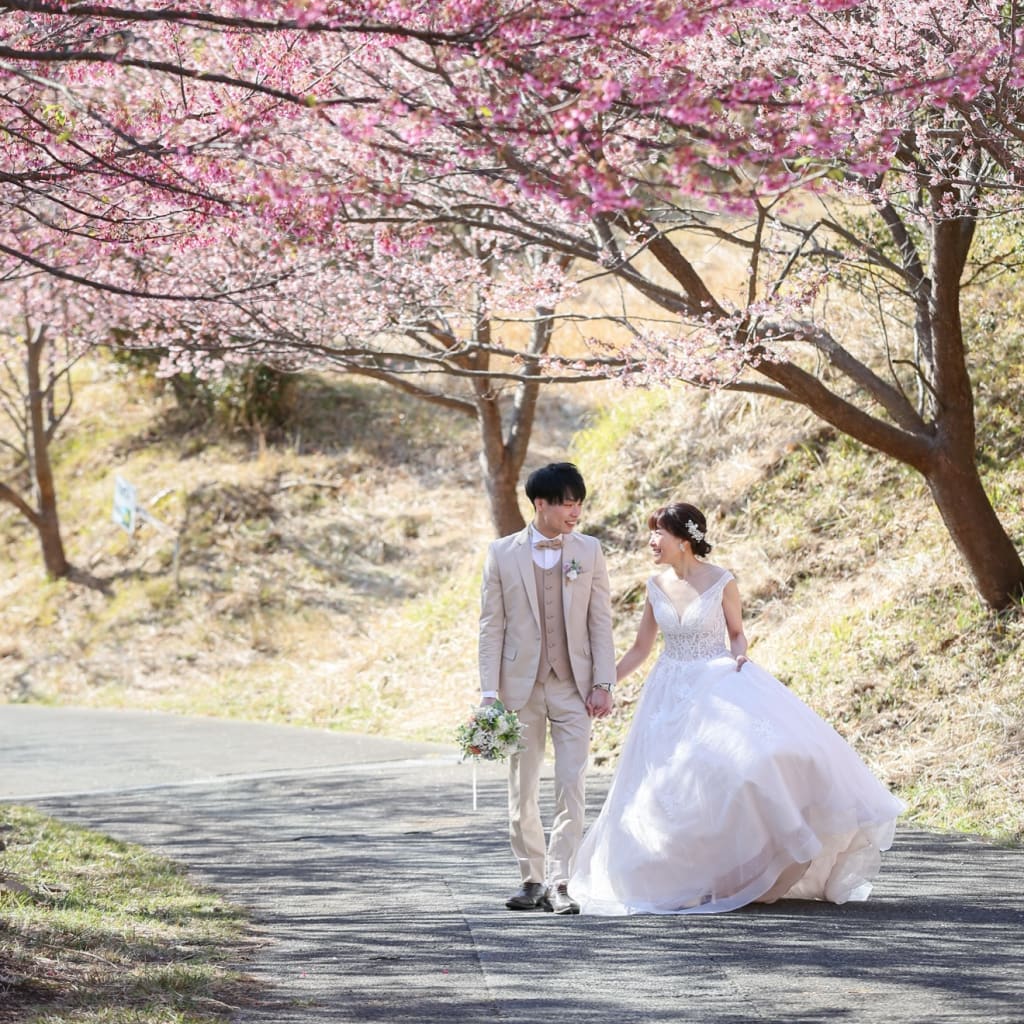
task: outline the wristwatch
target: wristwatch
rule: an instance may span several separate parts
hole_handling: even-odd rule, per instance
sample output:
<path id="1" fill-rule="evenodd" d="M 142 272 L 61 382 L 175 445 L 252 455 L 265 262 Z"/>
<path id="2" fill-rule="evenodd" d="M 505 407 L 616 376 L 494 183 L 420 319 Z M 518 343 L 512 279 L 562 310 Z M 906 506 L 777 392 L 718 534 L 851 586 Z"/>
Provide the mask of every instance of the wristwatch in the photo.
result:
<path id="1" fill-rule="evenodd" d="M 594 683 L 591 689 L 603 690 L 611 694 L 613 690 L 613 684 L 603 683 Z"/>

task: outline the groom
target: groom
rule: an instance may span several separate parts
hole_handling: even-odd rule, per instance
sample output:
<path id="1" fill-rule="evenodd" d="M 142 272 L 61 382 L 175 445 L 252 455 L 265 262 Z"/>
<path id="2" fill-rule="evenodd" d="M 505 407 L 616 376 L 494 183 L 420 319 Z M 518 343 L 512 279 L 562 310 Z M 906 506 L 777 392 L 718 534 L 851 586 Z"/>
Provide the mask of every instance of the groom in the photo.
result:
<path id="1" fill-rule="evenodd" d="M 551 909 L 560 914 L 578 913 L 578 905 L 568 896 L 567 883 L 583 833 L 585 776 L 589 755 L 590 717 L 604 717 L 611 712 L 615 665 L 608 575 L 600 544 L 595 538 L 575 532 L 587 490 L 578 469 L 569 463 L 552 463 L 531 473 L 525 490 L 534 510 L 534 520 L 522 531 L 490 543 L 483 573 L 479 635 L 479 664 L 483 705 L 499 700 L 517 713 L 524 727 L 525 749 L 511 757 L 509 769 L 509 807 L 511 847 L 520 867 L 522 886 L 505 904 L 511 910 Z M 549 725 L 554 753 L 555 811 L 547 847 L 539 806 L 540 777 Z"/>

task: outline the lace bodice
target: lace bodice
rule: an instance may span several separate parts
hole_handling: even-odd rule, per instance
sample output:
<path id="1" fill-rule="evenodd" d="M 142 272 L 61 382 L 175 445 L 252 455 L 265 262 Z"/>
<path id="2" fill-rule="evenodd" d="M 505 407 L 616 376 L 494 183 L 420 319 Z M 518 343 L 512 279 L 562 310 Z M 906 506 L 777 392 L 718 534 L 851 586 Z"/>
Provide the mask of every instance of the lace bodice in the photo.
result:
<path id="1" fill-rule="evenodd" d="M 706 660 L 729 653 L 725 643 L 726 625 L 722 602 L 722 591 L 732 576 L 727 570 L 710 587 L 688 606 L 681 617 L 663 589 L 651 577 L 647 585 L 649 597 L 655 617 L 664 637 L 663 657 L 681 661 Z"/>

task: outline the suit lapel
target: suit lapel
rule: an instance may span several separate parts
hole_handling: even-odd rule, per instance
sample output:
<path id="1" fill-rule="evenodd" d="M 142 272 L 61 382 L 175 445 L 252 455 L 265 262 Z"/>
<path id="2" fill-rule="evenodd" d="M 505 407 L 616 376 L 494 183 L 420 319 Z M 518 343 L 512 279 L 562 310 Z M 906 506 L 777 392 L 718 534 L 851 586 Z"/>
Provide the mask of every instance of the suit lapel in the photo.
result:
<path id="1" fill-rule="evenodd" d="M 566 625 L 568 631 L 573 598 L 573 584 L 566 575 L 565 568 L 577 553 L 577 546 L 575 534 L 570 532 L 563 540 L 560 570 L 562 579 L 563 612 Z"/>
<path id="2" fill-rule="evenodd" d="M 527 529 L 518 534 L 515 540 L 514 551 L 514 556 L 519 569 L 530 606 L 537 623 L 540 624 L 541 620 L 533 558 L 530 541 L 529 526 Z"/>

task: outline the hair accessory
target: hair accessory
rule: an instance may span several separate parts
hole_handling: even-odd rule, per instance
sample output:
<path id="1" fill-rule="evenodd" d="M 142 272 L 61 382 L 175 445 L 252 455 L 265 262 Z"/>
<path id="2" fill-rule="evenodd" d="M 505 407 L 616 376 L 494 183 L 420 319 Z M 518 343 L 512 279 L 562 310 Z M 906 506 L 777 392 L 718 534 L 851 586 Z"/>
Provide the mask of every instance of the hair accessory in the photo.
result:
<path id="1" fill-rule="evenodd" d="M 705 534 L 701 531 L 696 523 L 692 520 L 687 520 L 685 525 L 688 533 L 692 539 L 698 542 L 704 540 Z"/>

